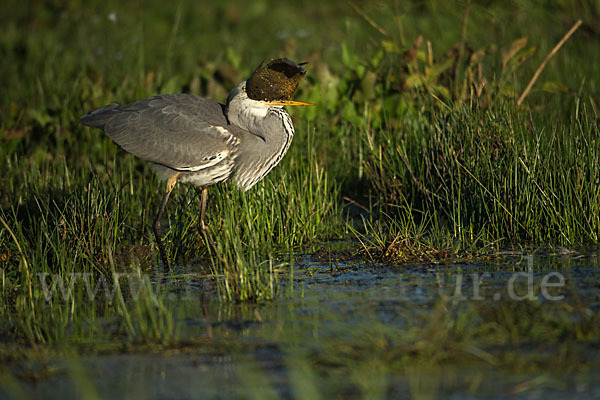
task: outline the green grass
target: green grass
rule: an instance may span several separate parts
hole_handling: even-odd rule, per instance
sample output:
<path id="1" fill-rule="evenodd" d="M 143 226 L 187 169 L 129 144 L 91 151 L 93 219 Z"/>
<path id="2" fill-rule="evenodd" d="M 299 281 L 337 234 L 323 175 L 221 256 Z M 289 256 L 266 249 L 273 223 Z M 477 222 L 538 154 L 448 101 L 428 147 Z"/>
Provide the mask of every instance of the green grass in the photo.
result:
<path id="1" fill-rule="evenodd" d="M 137 296 L 126 284 L 110 299 L 86 301 L 85 285 L 77 285 L 66 301 L 58 291 L 47 300 L 39 276 L 85 276 L 93 284 L 116 273 L 139 275 L 156 272 L 159 261 L 151 228 L 163 188 L 145 164 L 120 150 L 102 132 L 78 126 L 78 118 L 88 110 L 112 102 L 125 103 L 158 93 L 186 92 L 224 101 L 230 88 L 249 75 L 261 60 L 279 56 L 310 62 L 296 97 L 319 105 L 291 111 L 297 129 L 293 145 L 281 164 L 246 194 L 228 184 L 210 188 L 206 237 L 198 228 L 199 190 L 183 185 L 176 186 L 165 215 L 167 253 L 174 262 L 173 279 L 185 279 L 189 267 L 227 302 L 264 302 L 282 296 L 281 281 L 288 279 L 297 259 L 309 246 L 332 239 L 355 240 L 363 260 L 392 263 L 489 254 L 508 247 L 597 247 L 600 233 L 600 199 L 599 88 L 600 43 L 597 1 L 575 0 L 543 3 L 522 1 L 499 3 L 428 1 L 367 3 L 356 10 L 345 2 L 298 2 L 281 4 L 268 1 L 197 4 L 187 3 L 100 3 L 10 2 L 0 6 L 0 142 L 0 216 L 3 222 L 0 232 L 0 342 L 27 344 L 101 343 L 109 348 L 112 340 L 163 346 L 179 342 L 178 306 L 172 304 L 167 287 Z M 584 23 L 549 62 L 521 107 L 515 103 L 540 63 L 579 17 Z M 459 346 L 472 333 L 459 332 L 447 340 Z M 568 324 L 569 334 L 582 329 Z M 501 327 L 511 326 L 507 321 L 495 321 Z"/>
<path id="2" fill-rule="evenodd" d="M 366 131 L 364 140 L 369 149 L 367 175 L 387 205 L 389 222 L 393 225 L 408 205 L 420 212 L 408 211 L 425 226 L 419 229 L 428 233 L 431 240 L 440 244 L 439 236 L 449 236 L 466 248 L 476 241 L 480 246 L 492 242 L 496 248 L 516 243 L 543 246 L 561 245 L 572 248 L 597 243 L 600 230 L 598 185 L 592 184 L 599 173 L 598 121 L 587 113 L 573 118 L 568 124 L 535 120 L 531 114 L 521 112 L 508 105 L 502 105 L 495 109 L 471 109 L 462 107 L 447 113 L 403 119 L 397 128 Z"/>

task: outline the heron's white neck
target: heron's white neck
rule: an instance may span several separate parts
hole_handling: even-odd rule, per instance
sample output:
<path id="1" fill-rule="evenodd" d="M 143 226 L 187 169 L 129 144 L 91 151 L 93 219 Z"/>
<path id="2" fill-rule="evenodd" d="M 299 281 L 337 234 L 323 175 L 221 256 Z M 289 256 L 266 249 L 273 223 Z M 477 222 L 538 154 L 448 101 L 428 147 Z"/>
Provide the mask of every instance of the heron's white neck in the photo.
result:
<path id="1" fill-rule="evenodd" d="M 246 83 L 242 82 L 233 89 L 228 96 L 227 105 L 227 117 L 230 123 L 235 125 L 267 140 L 268 132 L 265 130 L 267 121 L 267 117 L 271 108 L 282 108 L 282 106 L 275 106 L 266 104 L 260 101 L 250 99 L 244 89 Z"/>
<path id="2" fill-rule="evenodd" d="M 236 111 L 232 110 L 230 106 L 228 109 L 228 117 L 229 121 L 237 126 L 257 135 L 262 136 L 263 126 L 264 120 L 268 113 L 269 109 L 260 107 L 251 107 L 241 108 Z"/>

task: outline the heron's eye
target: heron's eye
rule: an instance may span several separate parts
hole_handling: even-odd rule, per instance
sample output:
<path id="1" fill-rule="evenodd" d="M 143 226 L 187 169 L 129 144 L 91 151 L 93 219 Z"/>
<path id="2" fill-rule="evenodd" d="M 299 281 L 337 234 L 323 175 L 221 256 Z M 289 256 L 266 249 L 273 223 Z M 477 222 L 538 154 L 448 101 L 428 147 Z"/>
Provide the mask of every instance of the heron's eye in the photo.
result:
<path id="1" fill-rule="evenodd" d="M 242 89 L 245 93 L 246 91 L 246 85 L 244 85 Z"/>

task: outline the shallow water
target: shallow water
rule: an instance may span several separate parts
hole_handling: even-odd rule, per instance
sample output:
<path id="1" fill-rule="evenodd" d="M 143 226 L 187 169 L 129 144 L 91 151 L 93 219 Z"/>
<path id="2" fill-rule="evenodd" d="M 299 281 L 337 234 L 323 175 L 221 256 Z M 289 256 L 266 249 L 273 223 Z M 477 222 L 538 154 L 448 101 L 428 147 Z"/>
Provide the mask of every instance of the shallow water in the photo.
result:
<path id="1" fill-rule="evenodd" d="M 424 339 L 413 335 L 425 333 L 437 314 L 441 320 L 451 313 L 456 316 L 441 324 L 467 324 L 462 329 L 468 335 L 470 320 L 460 318 L 482 305 L 494 310 L 494 305 L 519 303 L 515 310 L 567 310 L 571 307 L 585 308 L 587 314 L 600 311 L 600 264 L 597 254 L 545 254 L 540 255 L 505 254 L 490 260 L 474 262 L 465 260 L 435 265 L 420 264 L 389 267 L 321 261 L 308 256 L 298 261 L 292 279 L 282 277 L 282 296 L 275 302 L 258 305 L 227 305 L 204 293 L 207 287 L 202 281 L 190 280 L 182 287 L 163 279 L 156 280 L 172 287 L 171 305 L 176 311 L 182 345 L 154 354 L 114 354 L 51 361 L 55 374 L 31 384 L 12 384 L 0 389 L 0 397 L 39 397 L 60 399 L 89 397 L 91 393 L 110 398 L 314 398 L 318 392 L 325 398 L 442 398 L 459 399 L 532 398 L 600 398 L 600 374 L 597 369 L 600 352 L 598 341 L 582 343 L 591 367 L 578 370 L 574 368 L 565 373 L 542 367 L 532 370 L 508 370 L 495 366 L 504 353 L 496 347 L 482 348 L 465 341 L 455 344 L 449 339 L 430 355 L 434 359 L 440 351 L 452 352 L 455 345 L 469 356 L 464 362 L 429 362 L 426 350 L 430 340 L 438 340 L 435 331 Z M 539 346 L 534 343 L 516 349 L 527 357 L 538 357 Z M 554 343 L 543 350 L 551 354 L 561 347 Z M 413 357 L 415 352 L 423 355 L 408 363 L 404 357 Z M 535 300 L 525 299 L 529 292 Z M 541 289 L 545 278 L 546 290 Z"/>

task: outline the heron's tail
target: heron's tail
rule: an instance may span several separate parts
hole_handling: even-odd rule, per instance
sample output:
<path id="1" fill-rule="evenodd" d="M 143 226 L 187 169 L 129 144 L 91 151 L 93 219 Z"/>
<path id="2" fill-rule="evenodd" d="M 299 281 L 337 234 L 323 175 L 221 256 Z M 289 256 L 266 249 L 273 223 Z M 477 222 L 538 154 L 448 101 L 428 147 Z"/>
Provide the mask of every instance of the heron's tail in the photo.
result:
<path id="1" fill-rule="evenodd" d="M 120 106 L 116 102 L 96 109 L 88 112 L 80 118 L 79 123 L 84 126 L 88 126 L 103 129 L 106 123 L 110 117 L 114 115 L 113 110 Z"/>

